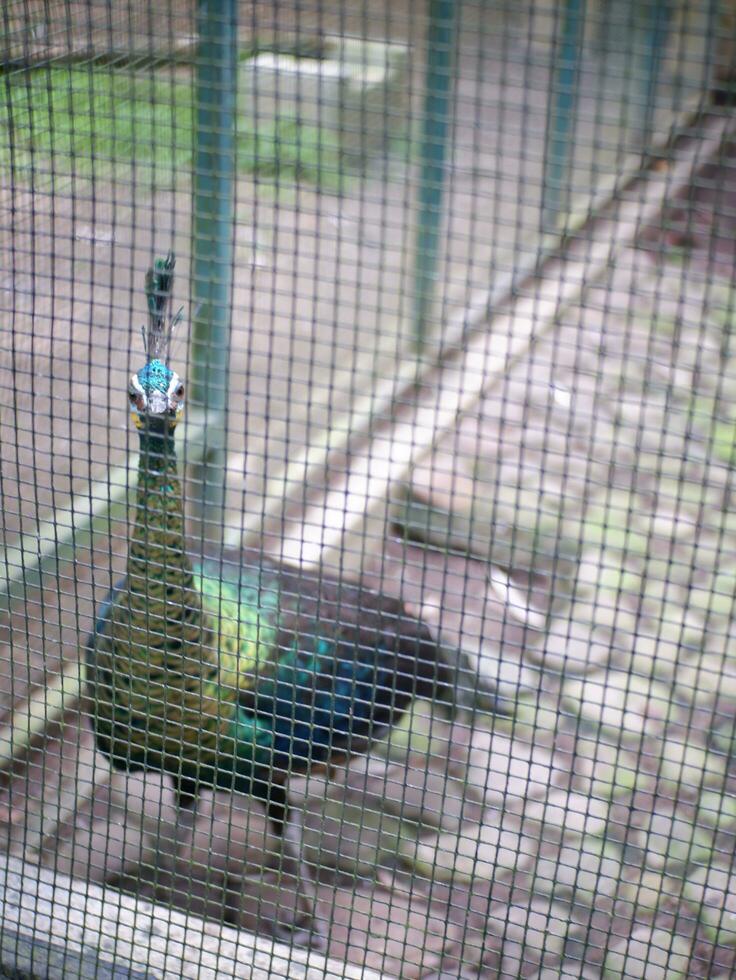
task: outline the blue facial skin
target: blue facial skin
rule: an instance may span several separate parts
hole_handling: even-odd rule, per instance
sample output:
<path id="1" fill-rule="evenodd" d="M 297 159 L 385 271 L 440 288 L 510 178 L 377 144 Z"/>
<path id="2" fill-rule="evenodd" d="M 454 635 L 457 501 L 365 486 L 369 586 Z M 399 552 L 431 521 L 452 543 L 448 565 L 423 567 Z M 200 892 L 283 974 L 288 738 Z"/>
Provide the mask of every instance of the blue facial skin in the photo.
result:
<path id="1" fill-rule="evenodd" d="M 145 430 L 152 433 L 161 429 L 172 432 L 182 414 L 183 404 L 184 388 L 175 372 L 157 358 L 148 362 L 131 380 L 129 391 L 129 400 L 134 409 L 132 415 L 134 423 L 141 432 Z"/>
<path id="2" fill-rule="evenodd" d="M 159 360 L 155 359 L 146 364 L 146 366 L 137 373 L 137 378 L 143 389 L 147 392 L 155 389 L 164 394 L 168 392 L 174 372 Z"/>

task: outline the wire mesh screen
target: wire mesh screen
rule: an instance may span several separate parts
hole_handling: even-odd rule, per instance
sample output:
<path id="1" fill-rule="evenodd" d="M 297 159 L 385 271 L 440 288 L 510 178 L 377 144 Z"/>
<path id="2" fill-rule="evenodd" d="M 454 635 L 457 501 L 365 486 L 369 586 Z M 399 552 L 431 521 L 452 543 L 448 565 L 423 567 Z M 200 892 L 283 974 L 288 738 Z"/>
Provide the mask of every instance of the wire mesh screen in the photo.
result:
<path id="1" fill-rule="evenodd" d="M 181 976 L 302 975 L 430 977 L 720 977 L 736 970 L 734 547 L 732 504 L 736 433 L 733 272 L 736 217 L 736 124 L 733 117 L 734 11 L 714 0 L 523 3 L 435 0 L 274 3 L 9 0 L 2 9 L 0 92 L 0 506 L 0 882 L 0 972 L 12 976 Z"/>

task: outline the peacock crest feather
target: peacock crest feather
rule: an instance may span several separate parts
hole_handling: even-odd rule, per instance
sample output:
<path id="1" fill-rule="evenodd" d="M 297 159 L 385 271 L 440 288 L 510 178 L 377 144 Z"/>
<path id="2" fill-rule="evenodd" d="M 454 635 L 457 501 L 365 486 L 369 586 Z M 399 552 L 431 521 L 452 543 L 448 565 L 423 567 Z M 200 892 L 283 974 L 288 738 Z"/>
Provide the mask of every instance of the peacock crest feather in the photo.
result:
<path id="1" fill-rule="evenodd" d="M 145 289 L 149 318 L 147 327 L 142 328 L 144 350 L 148 361 L 160 363 L 162 358 L 168 358 L 174 329 L 182 317 L 183 308 L 172 316 L 171 311 L 175 262 L 175 255 L 170 251 L 166 257 L 155 259 L 152 267 L 146 272 Z"/>

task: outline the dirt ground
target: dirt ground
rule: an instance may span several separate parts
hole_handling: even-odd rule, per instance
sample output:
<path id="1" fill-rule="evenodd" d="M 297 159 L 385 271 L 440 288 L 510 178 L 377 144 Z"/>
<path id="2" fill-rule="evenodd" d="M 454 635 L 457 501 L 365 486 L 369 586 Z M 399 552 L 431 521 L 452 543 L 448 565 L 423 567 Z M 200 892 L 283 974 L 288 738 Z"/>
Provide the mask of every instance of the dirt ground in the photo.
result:
<path id="1" fill-rule="evenodd" d="M 494 678 L 511 714 L 450 727 L 423 707 L 382 748 L 326 783 L 318 778 L 292 789 L 306 815 L 305 857 L 320 870 L 320 912 L 330 929 L 330 954 L 399 977 L 596 976 L 729 976 L 733 970 L 736 927 L 731 859 L 736 820 L 732 741 L 736 718 L 733 624 L 735 528 L 730 511 L 736 409 L 730 332 L 736 172 L 731 147 L 717 167 L 705 168 L 689 197 L 673 201 L 664 216 L 602 281 L 588 286 L 579 305 L 565 310 L 556 331 L 538 345 L 416 471 L 395 512 L 404 522 L 406 501 L 466 520 L 466 547 L 431 548 L 390 538 L 371 566 L 376 584 L 401 591 L 445 635 L 477 654 L 480 672 Z M 10 849 L 24 854 L 32 837 L 42 842 L 41 860 L 60 871 L 111 883 L 249 928 L 289 915 L 276 871 L 263 869 L 263 851 L 278 853 L 257 805 L 222 795 L 203 799 L 191 824 L 177 823 L 170 789 L 155 775 L 107 783 L 87 730 L 69 717 L 61 740 L 53 731 L 4 793 Z M 69 814 L 61 829 L 43 838 L 44 807 L 67 785 L 60 774 L 99 782 L 91 809 Z M 489 521 L 500 532 L 490 555 L 505 566 L 487 564 Z"/>

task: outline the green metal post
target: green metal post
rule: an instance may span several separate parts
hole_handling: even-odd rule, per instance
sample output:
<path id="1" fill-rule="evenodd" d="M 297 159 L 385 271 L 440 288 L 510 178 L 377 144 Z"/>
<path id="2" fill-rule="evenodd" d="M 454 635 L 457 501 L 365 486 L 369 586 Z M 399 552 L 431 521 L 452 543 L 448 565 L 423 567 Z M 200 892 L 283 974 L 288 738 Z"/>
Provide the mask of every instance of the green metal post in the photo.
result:
<path id="1" fill-rule="evenodd" d="M 228 377 L 233 263 L 233 212 L 235 168 L 235 121 L 237 74 L 237 0 L 199 0 L 198 15 L 199 40 L 196 67 L 196 119 L 193 194 L 193 299 L 195 312 L 191 348 L 191 401 L 205 411 L 203 462 L 194 469 L 194 478 L 201 483 L 199 515 L 200 533 L 210 539 L 220 539 L 223 526 L 225 455 L 225 412 Z"/>
<path id="2" fill-rule="evenodd" d="M 584 16 L 582 0 L 565 0 L 561 41 L 556 49 L 547 126 L 543 185 L 542 218 L 543 231 L 556 230 L 560 213 L 570 194 L 570 166 L 574 137 L 580 62 L 582 51 Z"/>
<path id="3" fill-rule="evenodd" d="M 656 92 L 660 76 L 661 65 L 669 33 L 671 9 L 669 0 L 653 0 L 639 9 L 647 19 L 644 30 L 643 59 L 643 90 L 642 150 L 646 154 L 647 144 L 654 132 L 656 99 Z"/>
<path id="4" fill-rule="evenodd" d="M 424 107 L 420 153 L 420 172 L 418 194 L 418 224 L 416 237 L 414 287 L 414 337 L 417 350 L 422 350 L 426 337 L 427 321 L 433 301 L 439 250 L 445 175 L 445 161 L 451 122 L 457 21 L 460 0 L 429 0 Z"/>

